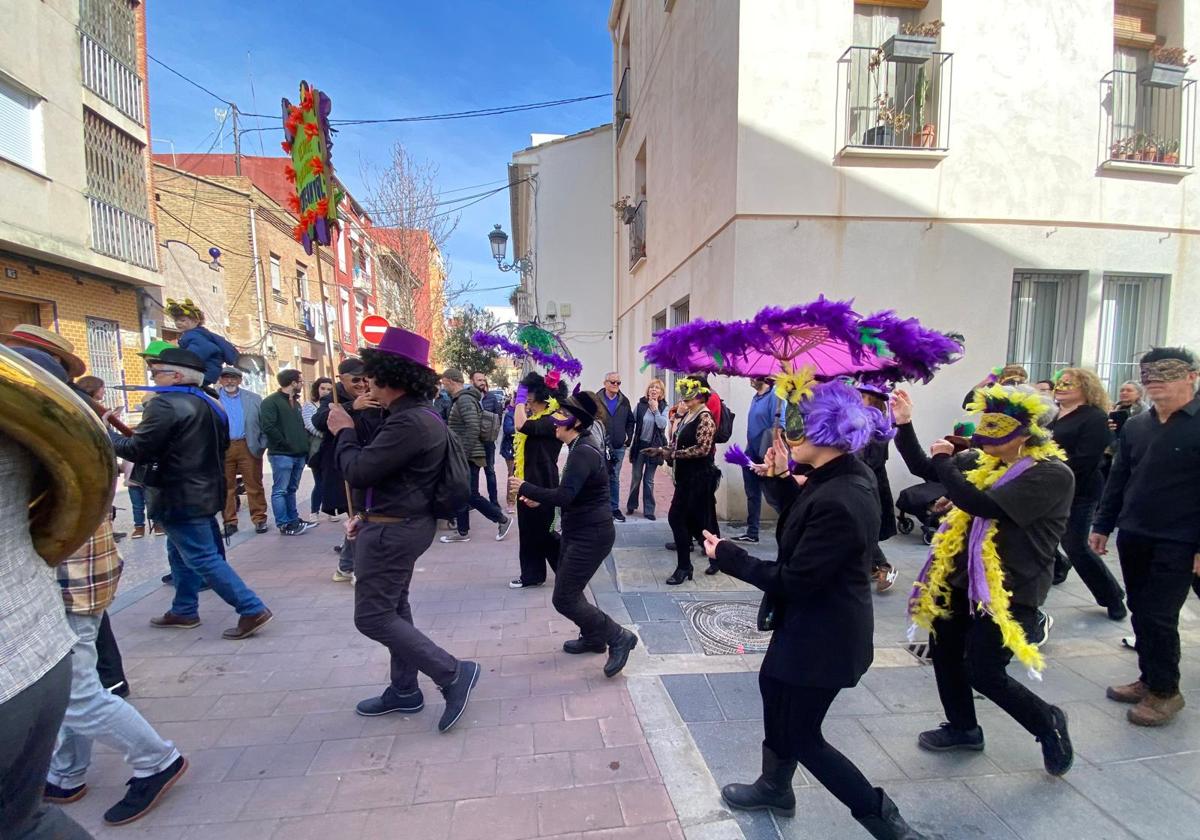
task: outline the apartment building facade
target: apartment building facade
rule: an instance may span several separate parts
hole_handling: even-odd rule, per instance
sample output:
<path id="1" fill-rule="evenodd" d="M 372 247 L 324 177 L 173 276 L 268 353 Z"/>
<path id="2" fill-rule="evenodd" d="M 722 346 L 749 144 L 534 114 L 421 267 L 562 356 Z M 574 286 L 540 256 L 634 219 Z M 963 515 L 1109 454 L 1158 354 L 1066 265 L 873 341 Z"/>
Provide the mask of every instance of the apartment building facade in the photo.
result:
<path id="1" fill-rule="evenodd" d="M 0 196 L 0 332 L 25 321 L 56 331 L 71 341 L 91 373 L 115 385 L 145 385 L 145 368 L 138 354 L 153 331 L 160 286 L 155 208 L 151 200 L 145 6 L 131 0 L 49 0 L 22 6 L 21 12 L 8 15 L 0 32 Z M 105 398 L 110 405 L 137 409 L 139 395 L 110 387 Z"/>
<path id="2" fill-rule="evenodd" d="M 1200 2 L 1193 0 L 1067 0 L 1050 4 L 1029 0 L 996 5 L 947 0 L 696 4 L 656 0 L 614 0 L 609 19 L 613 48 L 615 199 L 629 196 L 628 223 L 621 225 L 614 247 L 618 366 L 633 372 L 642 364 L 638 350 L 655 330 L 695 318 L 745 318 L 764 306 L 802 302 L 820 295 L 854 299 L 862 312 L 890 307 L 966 337 L 966 357 L 928 386 L 915 389 L 920 425 L 934 433 L 958 419 L 962 394 L 996 364 L 1021 362 L 1039 379 L 1067 365 L 1093 366 L 1113 389 L 1136 371 L 1135 358 L 1153 343 L 1200 345 L 1200 266 L 1188 259 L 1200 228 L 1195 162 L 1196 84 L 1192 78 L 1160 79 L 1151 48 L 1159 44 L 1200 53 Z M 931 43 L 906 44 L 905 31 L 940 20 L 945 24 Z"/>

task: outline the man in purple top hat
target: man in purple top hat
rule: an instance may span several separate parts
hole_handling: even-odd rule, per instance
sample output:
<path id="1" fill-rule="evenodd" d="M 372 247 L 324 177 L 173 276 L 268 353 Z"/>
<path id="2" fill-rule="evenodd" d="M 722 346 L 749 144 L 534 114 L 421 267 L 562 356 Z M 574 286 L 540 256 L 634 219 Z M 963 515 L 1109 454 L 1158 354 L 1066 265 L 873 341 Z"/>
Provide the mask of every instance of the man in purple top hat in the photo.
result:
<path id="1" fill-rule="evenodd" d="M 431 501 L 448 465 L 450 432 L 430 404 L 437 392 L 438 378 L 428 366 L 428 340 L 399 328 L 387 328 L 378 347 L 360 351 L 371 395 L 384 407 L 386 417 L 368 444 L 360 443 L 353 420 L 340 405 L 331 406 L 326 427 L 336 438 L 336 463 L 350 486 L 364 491 L 364 507 L 346 525 L 348 539 L 355 540 L 355 624 L 360 633 L 388 647 L 391 655 L 390 685 L 378 696 L 359 702 L 356 712 L 365 716 L 420 712 L 425 702 L 416 677 L 421 671 L 439 687 L 445 699 L 445 710 L 437 727 L 442 733 L 450 729 L 462 715 L 482 669 L 476 662 L 460 661 L 436 645 L 413 625 L 408 596 L 416 560 L 431 546 L 437 528 Z"/>

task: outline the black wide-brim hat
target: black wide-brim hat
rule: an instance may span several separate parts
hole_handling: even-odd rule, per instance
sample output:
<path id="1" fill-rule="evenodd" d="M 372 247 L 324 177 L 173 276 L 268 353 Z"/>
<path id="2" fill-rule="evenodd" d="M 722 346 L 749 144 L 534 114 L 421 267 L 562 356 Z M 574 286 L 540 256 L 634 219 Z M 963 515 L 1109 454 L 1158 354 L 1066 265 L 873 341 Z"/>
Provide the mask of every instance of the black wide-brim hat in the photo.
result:
<path id="1" fill-rule="evenodd" d="M 202 372 L 206 372 L 206 364 L 199 356 L 191 351 L 181 348 L 174 347 L 165 349 L 155 358 L 149 360 L 150 364 L 157 363 L 188 368 Z"/>
<path id="2" fill-rule="evenodd" d="M 595 397 L 591 392 L 581 391 L 562 401 L 560 405 L 561 410 L 590 426 L 596 422 L 599 406 Z"/>

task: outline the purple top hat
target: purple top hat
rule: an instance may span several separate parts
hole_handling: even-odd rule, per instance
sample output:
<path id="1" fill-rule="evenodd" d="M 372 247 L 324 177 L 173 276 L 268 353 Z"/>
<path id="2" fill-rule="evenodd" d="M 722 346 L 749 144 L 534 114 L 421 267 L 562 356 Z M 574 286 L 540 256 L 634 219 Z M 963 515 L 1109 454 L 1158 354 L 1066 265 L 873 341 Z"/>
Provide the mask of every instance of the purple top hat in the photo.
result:
<path id="1" fill-rule="evenodd" d="M 375 349 L 379 351 L 401 357 L 425 367 L 429 367 L 429 341 L 421 335 L 396 327 L 388 327 Z"/>

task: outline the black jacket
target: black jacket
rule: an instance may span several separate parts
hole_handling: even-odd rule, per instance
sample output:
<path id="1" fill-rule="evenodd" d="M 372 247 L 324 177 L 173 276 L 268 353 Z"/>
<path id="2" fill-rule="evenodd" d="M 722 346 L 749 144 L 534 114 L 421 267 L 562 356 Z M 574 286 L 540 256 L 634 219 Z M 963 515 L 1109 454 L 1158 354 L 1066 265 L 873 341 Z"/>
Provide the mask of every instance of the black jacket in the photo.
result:
<path id="1" fill-rule="evenodd" d="M 202 397 L 180 392 L 165 392 L 144 403 L 142 419 L 132 437 L 115 439 L 114 446 L 117 456 L 137 464 L 159 463 L 158 487 L 146 487 L 148 516 L 153 520 L 175 521 L 216 515 L 225 507 L 226 491 L 224 461 L 229 442 L 227 419 Z"/>
<path id="2" fill-rule="evenodd" d="M 736 544 L 722 540 L 716 555 L 721 571 L 768 592 L 782 611 L 782 624 L 774 631 L 761 672 L 785 683 L 803 687 L 840 688 L 855 686 L 873 661 L 873 608 L 871 590 L 871 560 L 879 528 L 879 501 L 872 472 L 856 457 L 843 456 L 807 474 L 807 483 L 799 489 L 790 478 L 764 481 L 764 488 L 777 501 L 782 512 L 777 527 L 778 561 L 757 560 Z"/>
<path id="3" fill-rule="evenodd" d="M 563 445 L 556 437 L 553 416 L 548 414 L 537 419 L 528 419 L 519 431 L 526 436 L 524 443 L 524 479 L 537 486 L 554 489 L 559 483 L 558 459 Z"/>
<path id="4" fill-rule="evenodd" d="M 336 439 L 328 433 L 328 417 L 332 400 L 332 394 L 323 398 L 312 419 L 313 426 L 324 435 L 315 458 L 322 487 L 322 511 L 333 516 L 348 511 L 345 489 L 345 480 L 337 464 L 336 453 Z M 383 422 L 384 413 L 382 408 L 354 409 L 353 404 L 354 399 L 339 381 L 336 385 L 339 403 L 354 421 L 358 441 L 362 446 L 370 443 L 376 431 Z M 361 507 L 361 494 L 354 494 L 355 512 Z"/>
<path id="5" fill-rule="evenodd" d="M 385 418 L 369 444 L 359 443 L 356 429 L 345 429 L 336 436 L 336 460 L 338 468 L 353 489 L 363 491 L 364 511 L 388 516 L 416 519 L 433 517 L 431 506 L 434 487 L 444 471 L 448 430 L 428 401 L 406 396 L 398 399 L 388 406 Z"/>
<path id="6" fill-rule="evenodd" d="M 605 399 L 605 392 L 603 388 L 595 392 L 599 410 L 596 420 L 602 424 L 608 439 L 610 449 L 626 449 L 633 431 L 633 412 L 629 400 L 623 393 L 619 392 L 616 410 L 610 415 Z"/>
<path id="7" fill-rule="evenodd" d="M 518 494 L 544 505 L 552 505 L 562 509 L 562 525 L 564 532 L 578 528 L 612 522 L 612 508 L 610 495 L 608 466 L 604 455 L 586 432 L 569 445 L 569 453 L 557 488 L 545 488 L 527 482 L 522 484 Z"/>
<path id="8" fill-rule="evenodd" d="M 1108 414 L 1099 408 L 1091 405 L 1082 405 L 1068 414 L 1057 417 L 1048 427 L 1054 438 L 1067 455 L 1067 465 L 1075 475 L 1075 497 L 1082 501 L 1099 501 L 1103 491 L 1103 480 L 1101 469 L 1105 452 L 1112 441 L 1112 434 L 1108 427 Z"/>
<path id="9" fill-rule="evenodd" d="M 894 501 L 886 465 L 889 457 L 889 445 L 887 441 L 872 441 L 857 455 L 875 475 L 881 510 L 881 524 L 878 538 L 880 542 L 885 541 L 898 534 Z"/>

